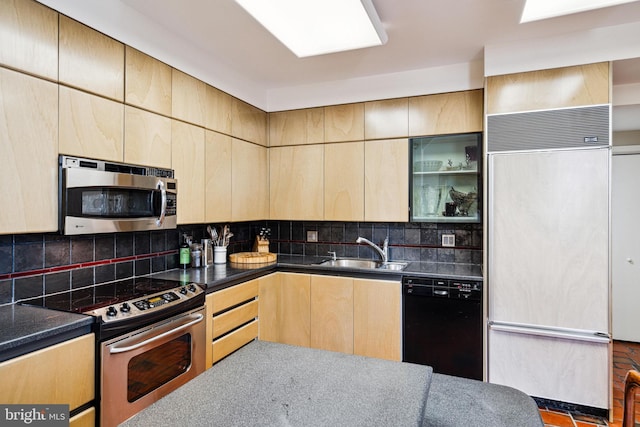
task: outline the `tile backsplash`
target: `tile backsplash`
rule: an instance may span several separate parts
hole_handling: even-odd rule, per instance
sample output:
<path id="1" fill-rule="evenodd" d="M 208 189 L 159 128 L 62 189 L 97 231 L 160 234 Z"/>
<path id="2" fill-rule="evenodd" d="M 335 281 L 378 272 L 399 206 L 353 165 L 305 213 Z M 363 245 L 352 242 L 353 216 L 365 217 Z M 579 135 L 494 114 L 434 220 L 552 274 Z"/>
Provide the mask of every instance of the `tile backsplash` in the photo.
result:
<path id="1" fill-rule="evenodd" d="M 14 235 L 0 235 L 0 305 L 86 286 L 178 268 L 178 249 L 184 233 L 191 234 L 195 242 L 207 237 L 206 224 L 180 226 L 175 230 L 71 236 L 63 236 L 53 233 Z M 233 237 L 229 246 L 229 253 L 251 251 L 255 237 L 261 228 L 267 227 L 271 229 L 270 252 L 294 255 L 311 255 L 326 256 L 328 251 L 335 251 L 338 256 L 349 257 L 376 258 L 377 254 L 367 245 L 356 244 L 355 239 L 360 236 L 379 244 L 389 236 L 390 260 L 447 262 L 482 264 L 482 224 L 388 223 L 289 221 L 254 221 L 230 224 Z M 452 248 L 440 246 L 442 234 L 456 234 L 456 246 Z M 317 231 L 318 242 L 306 242 L 307 231 Z"/>

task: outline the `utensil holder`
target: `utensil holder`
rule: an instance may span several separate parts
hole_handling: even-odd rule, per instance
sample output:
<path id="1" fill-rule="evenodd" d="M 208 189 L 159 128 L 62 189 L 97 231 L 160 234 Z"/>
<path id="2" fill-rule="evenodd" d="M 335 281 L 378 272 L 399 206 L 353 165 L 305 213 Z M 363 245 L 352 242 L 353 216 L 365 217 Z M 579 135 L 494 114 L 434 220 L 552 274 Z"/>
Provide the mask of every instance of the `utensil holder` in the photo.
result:
<path id="1" fill-rule="evenodd" d="M 227 248 L 222 246 L 215 246 L 214 249 L 214 264 L 224 264 L 226 263 L 227 253 Z"/>

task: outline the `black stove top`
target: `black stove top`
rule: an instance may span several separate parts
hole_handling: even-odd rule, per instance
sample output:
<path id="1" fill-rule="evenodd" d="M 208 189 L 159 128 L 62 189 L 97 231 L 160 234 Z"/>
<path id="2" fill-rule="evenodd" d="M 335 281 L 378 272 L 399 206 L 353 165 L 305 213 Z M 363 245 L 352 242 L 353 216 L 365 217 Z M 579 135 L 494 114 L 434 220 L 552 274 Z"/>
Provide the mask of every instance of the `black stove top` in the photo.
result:
<path id="1" fill-rule="evenodd" d="M 126 302 L 157 293 L 180 287 L 183 282 L 145 277 L 139 277 L 96 285 L 92 287 L 78 289 L 59 294 L 49 295 L 39 299 L 43 304 L 39 304 L 35 301 L 28 301 L 47 308 L 70 312 L 86 313 L 96 309 Z"/>

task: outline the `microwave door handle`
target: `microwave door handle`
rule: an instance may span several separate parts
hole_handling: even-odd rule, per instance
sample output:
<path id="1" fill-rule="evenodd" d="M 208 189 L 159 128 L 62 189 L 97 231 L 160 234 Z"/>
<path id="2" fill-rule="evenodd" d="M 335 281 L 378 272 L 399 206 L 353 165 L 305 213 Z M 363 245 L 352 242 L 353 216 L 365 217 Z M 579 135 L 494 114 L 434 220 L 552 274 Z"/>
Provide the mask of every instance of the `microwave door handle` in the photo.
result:
<path id="1" fill-rule="evenodd" d="M 119 347 L 115 346 L 110 349 L 110 354 L 122 353 L 134 350 L 153 342 L 175 333 L 186 329 L 202 321 L 205 317 L 201 314 L 195 314 L 195 320 L 192 316 L 189 321 L 177 327 L 170 330 L 151 337 L 135 343 L 131 345 L 123 347 Z"/>
<path id="2" fill-rule="evenodd" d="M 167 198 L 165 186 L 163 181 L 159 180 L 156 188 L 160 189 L 161 195 L 161 210 L 160 215 L 156 221 L 156 224 L 159 228 L 163 223 L 165 218 L 167 205 Z"/>

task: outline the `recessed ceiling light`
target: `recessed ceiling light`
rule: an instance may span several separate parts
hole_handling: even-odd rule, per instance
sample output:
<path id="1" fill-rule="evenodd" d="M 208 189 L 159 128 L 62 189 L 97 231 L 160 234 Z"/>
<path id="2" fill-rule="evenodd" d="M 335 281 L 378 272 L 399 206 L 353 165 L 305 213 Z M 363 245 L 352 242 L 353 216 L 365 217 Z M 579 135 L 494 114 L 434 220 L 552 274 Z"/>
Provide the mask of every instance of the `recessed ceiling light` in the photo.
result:
<path id="1" fill-rule="evenodd" d="M 523 12 L 520 22 L 523 23 L 586 11 L 601 8 L 632 2 L 638 0 L 545 0 L 526 0 L 525 6 Z"/>
<path id="2" fill-rule="evenodd" d="M 386 44 L 387 36 L 378 17 L 371 0 L 264 0 L 234 0 L 240 5 L 299 58 L 381 45 Z"/>

